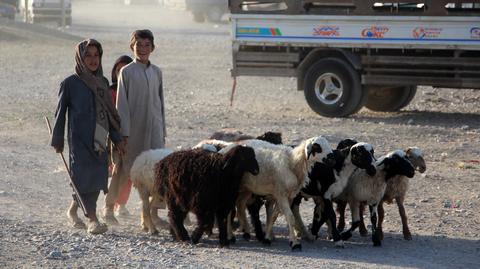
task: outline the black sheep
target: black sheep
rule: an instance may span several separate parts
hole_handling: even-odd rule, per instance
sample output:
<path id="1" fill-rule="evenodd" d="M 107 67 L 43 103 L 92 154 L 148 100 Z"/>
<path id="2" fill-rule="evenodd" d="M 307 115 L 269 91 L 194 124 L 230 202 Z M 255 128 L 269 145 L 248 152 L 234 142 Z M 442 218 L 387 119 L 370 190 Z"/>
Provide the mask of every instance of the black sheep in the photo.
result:
<path id="1" fill-rule="evenodd" d="M 228 215 L 234 207 L 242 177 L 245 172 L 249 172 L 255 175 L 260 171 L 252 147 L 237 146 L 225 155 L 205 151 L 200 149 L 175 152 L 165 158 L 156 165 L 155 188 L 161 196 L 165 197 L 169 211 L 169 219 L 172 236 L 178 241 L 189 241 L 190 237 L 183 224 L 184 219 L 189 211 L 193 212 L 197 218 L 197 226 L 192 235 L 191 240 L 194 244 L 198 242 L 205 231 L 211 230 L 216 216 L 220 233 L 220 246 L 228 246 L 226 221 Z"/>

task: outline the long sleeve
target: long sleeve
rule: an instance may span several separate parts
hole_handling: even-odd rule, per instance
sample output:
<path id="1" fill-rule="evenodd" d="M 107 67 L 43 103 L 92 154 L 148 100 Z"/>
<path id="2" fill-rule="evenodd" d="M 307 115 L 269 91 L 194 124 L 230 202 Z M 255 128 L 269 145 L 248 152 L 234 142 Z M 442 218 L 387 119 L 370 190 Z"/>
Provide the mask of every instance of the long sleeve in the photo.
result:
<path id="1" fill-rule="evenodd" d="M 128 99 L 128 90 L 126 86 L 128 85 L 124 78 L 124 71 L 122 68 L 120 75 L 118 79 L 117 92 L 117 96 L 116 105 L 121 121 L 121 128 L 120 132 L 122 136 L 128 137 L 130 134 L 130 111 Z"/>
<path id="2" fill-rule="evenodd" d="M 167 137 L 166 127 L 165 114 L 165 106 L 163 88 L 163 79 L 160 72 L 160 79 L 159 94 L 161 102 L 162 115 L 163 127 L 163 131 L 164 137 Z"/>
<path id="3" fill-rule="evenodd" d="M 64 148 L 64 134 L 66 119 L 66 114 L 68 107 L 68 93 L 65 84 L 65 80 L 61 84 L 58 96 L 59 98 L 55 115 L 55 121 L 52 132 L 51 146 L 58 148 Z"/>

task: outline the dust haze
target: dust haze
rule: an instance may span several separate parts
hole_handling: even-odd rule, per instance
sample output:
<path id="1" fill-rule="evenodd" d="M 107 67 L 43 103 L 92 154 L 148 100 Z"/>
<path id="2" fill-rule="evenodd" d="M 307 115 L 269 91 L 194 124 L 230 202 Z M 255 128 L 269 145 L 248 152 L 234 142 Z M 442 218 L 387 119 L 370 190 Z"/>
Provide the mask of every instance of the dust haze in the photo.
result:
<path id="1" fill-rule="evenodd" d="M 104 0 L 98 1 L 74 0 L 72 6 L 72 26 L 58 31 L 56 24 L 47 22 L 36 25 L 23 25 L 19 14 L 15 23 L 0 17 L 0 268 L 40 267 L 189 268 L 310 268 L 314 267 L 377 268 L 407 267 L 416 268 L 474 268 L 480 264 L 480 163 L 480 91 L 420 87 L 415 99 L 399 113 L 379 113 L 365 109 L 347 118 L 324 118 L 312 112 L 306 103 L 302 92 L 296 91 L 296 80 L 284 78 L 239 77 L 233 108 L 229 106 L 232 79 L 229 71 L 232 59 L 230 26 L 226 15 L 221 23 L 196 23 L 182 5 L 150 3 L 124 5 L 123 1 Z M 167 130 L 167 147 L 174 149 L 191 147 L 220 128 L 232 127 L 254 136 L 270 130 L 282 132 L 285 143 L 292 144 L 309 137 L 324 134 L 333 145 L 345 138 L 353 138 L 373 144 L 377 157 L 391 150 L 417 146 L 425 152 L 427 172 L 410 180 L 410 187 L 405 204 L 413 241 L 404 241 L 396 205 L 386 206 L 383 247 L 373 249 L 369 237 L 364 238 L 355 233 L 344 249 L 335 249 L 331 241 L 325 240 L 326 229 L 320 231 L 321 237 L 313 243 L 303 242 L 302 253 L 292 253 L 288 245 L 288 230 L 282 216 L 274 226 L 276 239 L 271 246 L 265 246 L 255 240 L 247 242 L 237 232 L 237 243 L 226 249 L 217 247 L 218 238 L 203 238 L 197 246 L 172 242 L 169 231 L 164 228 L 156 238 L 143 233 L 140 227 L 140 204 L 135 188 L 127 205 L 133 216 L 119 219 L 122 225 L 109 228 L 105 235 L 95 237 L 69 227 L 65 213 L 71 197 L 63 164 L 48 144 L 49 136 L 42 116 L 53 118 L 60 82 L 74 71 L 74 45 L 84 38 L 96 38 L 104 47 L 103 65 L 104 75 L 109 78 L 114 59 L 124 54 L 131 55 L 128 44 L 132 30 L 146 28 L 153 30 L 156 48 L 150 60 L 162 68 L 164 76 Z M 305 223 L 312 223 L 313 202 L 309 201 L 301 204 L 301 213 Z M 98 208 L 102 208 L 104 196 L 100 195 Z"/>

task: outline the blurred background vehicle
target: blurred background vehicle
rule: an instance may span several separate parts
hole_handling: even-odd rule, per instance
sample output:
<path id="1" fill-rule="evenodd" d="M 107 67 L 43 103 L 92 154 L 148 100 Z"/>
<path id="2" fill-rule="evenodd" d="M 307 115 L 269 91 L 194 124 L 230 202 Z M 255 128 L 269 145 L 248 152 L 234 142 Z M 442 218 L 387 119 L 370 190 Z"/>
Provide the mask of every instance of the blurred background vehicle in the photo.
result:
<path id="1" fill-rule="evenodd" d="M 62 9 L 64 10 L 65 20 L 65 25 L 70 26 L 72 23 L 72 18 L 71 14 L 72 10 L 71 0 L 27 0 L 25 1 L 21 0 L 19 3 L 20 10 L 26 17 L 26 21 L 30 23 L 36 23 L 42 21 L 56 21 L 60 27 L 63 23 Z M 61 6 L 63 1 L 63 7 Z"/>
<path id="2" fill-rule="evenodd" d="M 6 17 L 13 20 L 14 18 L 15 20 L 15 14 L 17 13 L 18 1 L 19 0 L 0 0 L 0 17 Z"/>

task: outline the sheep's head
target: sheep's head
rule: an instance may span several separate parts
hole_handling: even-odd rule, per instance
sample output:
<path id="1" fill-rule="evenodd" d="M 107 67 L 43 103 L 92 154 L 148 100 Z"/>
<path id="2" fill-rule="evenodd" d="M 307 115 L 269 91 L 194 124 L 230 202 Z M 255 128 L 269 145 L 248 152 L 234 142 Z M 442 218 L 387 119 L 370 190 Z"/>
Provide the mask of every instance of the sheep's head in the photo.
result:
<path id="1" fill-rule="evenodd" d="M 351 162 L 356 166 L 362 169 L 365 169 L 368 175 L 373 176 L 376 174 L 375 161 L 373 146 L 370 144 L 362 142 L 354 144 L 350 149 Z"/>
<path id="2" fill-rule="evenodd" d="M 257 139 L 269 142 L 273 144 L 282 144 L 282 134 L 278 132 L 273 132 L 270 131 L 266 132 L 262 135 L 257 137 L 256 139 Z"/>
<path id="3" fill-rule="evenodd" d="M 227 169 L 227 167 L 234 166 L 241 167 L 242 171 L 249 172 L 254 175 L 258 175 L 259 171 L 259 165 L 256 159 L 254 150 L 250 147 L 244 146 L 236 146 L 228 152 L 225 156 L 227 159 L 223 169 Z"/>
<path id="4" fill-rule="evenodd" d="M 409 147 L 405 152 L 407 157 L 414 167 L 417 170 L 421 173 L 424 173 L 426 170 L 426 165 L 425 161 L 423 157 L 423 152 L 417 147 Z"/>
<path id="5" fill-rule="evenodd" d="M 389 153 L 380 159 L 378 161 L 378 165 L 384 165 L 383 170 L 387 172 L 386 180 L 396 175 L 403 175 L 409 177 L 407 178 L 411 178 L 415 175 L 415 170 L 404 151 L 400 150 L 396 150 Z"/>
<path id="6" fill-rule="evenodd" d="M 317 137 L 311 138 L 306 141 L 305 149 L 305 153 L 308 161 L 313 162 L 320 162 L 326 164 L 327 166 L 332 167 L 335 165 L 335 157 L 332 149 L 326 138 L 320 136 Z"/>
<path id="7" fill-rule="evenodd" d="M 341 141 L 340 141 L 338 145 L 337 146 L 337 150 L 346 149 L 348 148 L 349 149 L 354 145 L 358 143 L 358 141 L 351 139 L 345 139 Z"/>

